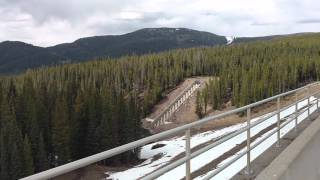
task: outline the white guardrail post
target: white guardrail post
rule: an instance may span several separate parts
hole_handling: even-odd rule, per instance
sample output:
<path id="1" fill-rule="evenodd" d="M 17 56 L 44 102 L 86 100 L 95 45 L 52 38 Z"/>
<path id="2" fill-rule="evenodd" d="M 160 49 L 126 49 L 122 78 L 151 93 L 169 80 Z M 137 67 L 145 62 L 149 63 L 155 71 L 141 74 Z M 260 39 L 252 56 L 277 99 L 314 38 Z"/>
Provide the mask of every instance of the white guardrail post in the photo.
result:
<path id="1" fill-rule="evenodd" d="M 278 97 L 277 100 L 277 140 L 276 147 L 280 147 L 280 97 Z"/>
<path id="2" fill-rule="evenodd" d="M 298 123 L 298 96 L 296 91 L 295 96 L 295 126 L 294 130 L 297 131 L 298 129 L 297 125 Z"/>
<path id="3" fill-rule="evenodd" d="M 251 124 L 250 125 L 251 118 L 251 108 L 249 108 L 251 107 L 247 108 L 247 151 L 248 149 L 247 154 L 247 166 L 245 171 L 246 175 L 250 176 L 253 172 L 251 168 L 251 153 L 250 155 L 251 151 L 250 151 L 251 135 L 250 133 L 251 127 L 250 128 Z"/>
<path id="4" fill-rule="evenodd" d="M 186 130 L 186 154 L 185 152 L 187 160 L 186 161 L 186 180 L 191 180 L 191 168 L 190 159 L 191 149 L 190 145 L 191 147 L 190 140 L 190 128 Z"/>
<path id="5" fill-rule="evenodd" d="M 317 112 L 319 112 L 319 97 L 318 99 L 319 94 L 317 94 L 315 98 L 316 98 L 316 102 Z"/>
<path id="6" fill-rule="evenodd" d="M 308 86 L 307 89 L 308 103 L 308 120 L 311 120 L 310 115 L 310 94 L 311 96 L 310 91 L 310 86 Z"/>

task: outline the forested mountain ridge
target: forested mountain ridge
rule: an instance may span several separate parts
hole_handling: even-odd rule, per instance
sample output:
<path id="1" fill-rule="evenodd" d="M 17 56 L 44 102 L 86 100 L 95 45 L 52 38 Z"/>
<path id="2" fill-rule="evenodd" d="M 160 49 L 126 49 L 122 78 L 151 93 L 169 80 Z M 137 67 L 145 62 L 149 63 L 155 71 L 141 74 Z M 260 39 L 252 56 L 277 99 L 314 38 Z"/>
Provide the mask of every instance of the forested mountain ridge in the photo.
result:
<path id="1" fill-rule="evenodd" d="M 225 37 L 216 35 L 211 33 L 187 29 L 185 28 L 146 28 L 122 35 L 101 36 L 82 38 L 72 43 L 67 44 L 63 44 L 48 48 L 53 52 L 62 55 L 66 58 L 79 61 L 109 56 L 112 57 L 117 57 L 127 55 L 138 55 L 163 51 L 180 48 L 186 48 L 202 46 L 208 46 L 223 45 L 227 43 Z"/>
<path id="2" fill-rule="evenodd" d="M 34 69 L 22 74 L 14 76 L 4 76 L 0 78 L 0 178 L 5 180 L 10 179 L 16 179 L 96 153 L 124 144 L 143 137 L 144 131 L 141 126 L 141 119 L 145 117 L 156 103 L 160 101 L 166 91 L 176 86 L 185 78 L 195 76 L 212 76 L 219 77 L 217 82 L 212 80 L 198 97 L 198 114 L 201 115 L 209 103 L 218 108 L 227 100 L 231 100 L 233 105 L 240 106 L 295 88 L 312 81 L 319 80 L 320 76 L 320 34 L 311 34 L 247 43 L 242 43 L 231 46 L 205 47 L 173 50 L 155 54 L 127 56 L 116 59 L 110 58 L 90 62 L 74 64 L 67 64 L 56 67 Z M 134 150 L 103 162 L 107 164 L 132 163 L 138 150 Z"/>
<path id="3" fill-rule="evenodd" d="M 305 33 L 296 33 L 292 34 L 276 35 L 265 36 L 255 37 L 235 37 L 233 41 L 233 44 L 243 43 L 259 41 L 263 41 L 270 40 L 278 38 L 287 37 L 300 36 L 314 34 L 310 32 L 309 33 L 307 32 Z"/>
<path id="4" fill-rule="evenodd" d="M 13 74 L 21 72 L 31 67 L 40 67 L 46 65 L 52 65 L 65 60 L 65 58 L 51 52 L 45 48 L 35 46 L 21 42 L 15 41 L 7 41 L 0 43 L 0 74 Z"/>
<path id="5" fill-rule="evenodd" d="M 74 63 L 93 60 L 96 59 L 103 59 L 107 57 L 117 57 L 129 55 L 139 55 L 159 52 L 176 49 L 206 46 L 210 47 L 212 46 L 227 45 L 228 43 L 226 37 L 217 35 L 207 32 L 194 30 L 183 28 L 147 28 L 121 35 L 111 35 L 82 38 L 71 43 L 67 43 L 45 48 L 35 46 L 21 42 L 11 41 L 7 41 L 0 43 L 0 74 L 14 74 L 23 72 L 28 69 L 67 63 Z M 264 37 L 236 37 L 232 43 L 232 44 L 252 42 L 253 41 L 263 41 L 281 37 L 283 36 L 266 36 Z"/>
<path id="6" fill-rule="evenodd" d="M 181 48 L 186 48 L 204 46 L 210 46 L 223 45 L 227 43 L 225 36 L 219 36 L 211 33 L 183 28 L 147 28 L 121 35 L 111 35 L 82 38 L 70 43 L 61 44 L 51 47 L 45 48 L 34 46 L 20 42 L 14 42 L 8 41 L 0 43 L 0 74 L 12 74 L 22 72 L 28 69 L 44 66 L 74 62 L 79 62 L 108 57 L 118 57 L 128 55 L 138 55 L 163 51 Z"/>

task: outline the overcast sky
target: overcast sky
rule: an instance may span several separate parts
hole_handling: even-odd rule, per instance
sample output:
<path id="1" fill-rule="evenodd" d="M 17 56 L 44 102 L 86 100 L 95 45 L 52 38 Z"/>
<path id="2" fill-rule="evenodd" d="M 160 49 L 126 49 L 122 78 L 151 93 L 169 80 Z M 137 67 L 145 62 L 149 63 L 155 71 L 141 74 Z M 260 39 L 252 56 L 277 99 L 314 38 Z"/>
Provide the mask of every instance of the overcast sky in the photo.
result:
<path id="1" fill-rule="evenodd" d="M 11 40 L 17 40 L 41 46 L 49 46 L 65 42 L 71 42 L 81 37 L 112 34 L 121 34 L 147 27 L 182 27 L 211 32 L 221 35 L 234 36 L 258 36 L 274 34 L 284 34 L 302 32 L 313 32 L 320 31 L 320 0 L 314 0 L 207 0 L 0 0 L 0 41 Z"/>

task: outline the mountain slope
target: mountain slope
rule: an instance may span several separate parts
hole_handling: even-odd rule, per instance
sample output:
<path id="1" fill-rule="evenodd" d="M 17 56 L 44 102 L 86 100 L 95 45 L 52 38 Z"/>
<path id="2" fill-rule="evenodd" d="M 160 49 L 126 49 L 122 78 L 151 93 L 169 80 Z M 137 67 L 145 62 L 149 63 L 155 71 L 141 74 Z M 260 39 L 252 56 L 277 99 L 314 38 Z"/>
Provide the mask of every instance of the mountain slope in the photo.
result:
<path id="1" fill-rule="evenodd" d="M 281 36 L 252 37 L 248 38 L 237 37 L 231 41 L 227 37 L 216 35 L 212 33 L 182 28 L 147 28 L 121 35 L 112 35 L 88 37 L 79 39 L 71 43 L 66 43 L 46 48 L 35 46 L 21 42 L 16 42 L 8 41 L 0 43 L 0 74 L 10 74 L 19 73 L 31 68 L 35 68 L 43 66 L 47 66 L 65 63 L 87 61 L 99 58 L 110 57 L 116 57 L 135 54 L 138 55 L 149 53 L 153 53 L 180 48 L 186 48 L 204 46 L 210 46 L 225 45 L 262 40 L 270 40 Z"/>
<path id="2" fill-rule="evenodd" d="M 113 35 L 89 37 L 76 40 L 75 42 L 62 44 L 51 47 L 45 48 L 35 46 L 21 42 L 8 41 L 0 43 L 0 74 L 12 74 L 22 72 L 30 68 L 60 64 L 66 62 L 78 62 L 90 60 L 103 57 L 117 57 L 126 55 L 152 53 L 164 51 L 179 48 L 184 48 L 204 46 L 210 46 L 223 45 L 227 43 L 226 37 L 216 35 L 211 33 L 182 28 L 147 28 L 122 35 Z"/>
<path id="3" fill-rule="evenodd" d="M 271 40 L 277 38 L 284 37 L 284 35 L 273 35 L 275 36 L 270 36 L 254 37 L 238 37 L 233 39 L 233 43 L 235 44 L 240 43 L 252 42 L 256 41 L 260 41 Z"/>
<path id="4" fill-rule="evenodd" d="M 39 67 L 45 65 L 51 65 L 61 63 L 65 58 L 51 52 L 45 48 L 35 46 L 21 42 L 13 41 L 7 41 L 0 43 L 0 74 L 9 74 L 21 72 L 29 68 Z"/>
<path id="5" fill-rule="evenodd" d="M 99 36 L 80 39 L 72 43 L 58 45 L 53 47 L 47 48 L 51 51 L 73 60 L 85 60 L 108 56 L 115 57 L 134 54 L 141 54 L 157 52 L 179 48 L 184 48 L 202 46 L 209 46 L 222 45 L 227 43 L 225 37 L 216 35 L 211 33 L 198 31 L 182 28 L 177 29 L 171 28 L 146 28 L 128 34 L 112 36 Z"/>

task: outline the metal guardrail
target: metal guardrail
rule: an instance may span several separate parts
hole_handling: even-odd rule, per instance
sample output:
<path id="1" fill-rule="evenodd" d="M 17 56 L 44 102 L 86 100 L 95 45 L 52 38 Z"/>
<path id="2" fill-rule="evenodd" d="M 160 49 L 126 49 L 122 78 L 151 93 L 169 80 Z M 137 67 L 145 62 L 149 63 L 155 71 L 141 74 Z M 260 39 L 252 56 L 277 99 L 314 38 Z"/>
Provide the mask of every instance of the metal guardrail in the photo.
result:
<path id="1" fill-rule="evenodd" d="M 320 92 L 309 94 L 309 87 L 320 83 L 316 82 L 306 86 L 280 94 L 239 108 L 216 115 L 207 117 L 195 122 L 190 123 L 179 127 L 156 134 L 106 151 L 81 159 L 64 165 L 41 172 L 22 179 L 27 180 L 47 179 L 55 177 L 89 165 L 125 152 L 152 142 L 185 132 L 186 138 L 186 152 L 184 157 L 153 172 L 142 178 L 146 180 L 154 179 L 182 164 L 186 162 L 186 179 L 189 180 L 191 179 L 190 163 L 191 159 L 230 139 L 238 135 L 243 132 L 247 131 L 247 150 L 238 155 L 233 159 L 212 173 L 205 177 L 205 179 L 209 179 L 217 174 L 233 163 L 247 153 L 247 165 L 246 170 L 249 175 L 251 171 L 250 156 L 250 151 L 275 133 L 277 133 L 277 143 L 279 146 L 280 140 L 280 129 L 294 120 L 297 127 L 298 107 L 298 103 L 307 99 L 308 99 L 308 107 L 302 112 L 308 111 L 308 116 L 310 119 L 310 97 L 319 94 Z M 242 111 L 247 111 L 247 126 L 227 135 L 211 144 L 208 145 L 192 153 L 191 154 L 190 141 L 190 132 L 192 128 L 198 127 L 208 122 L 215 120 L 234 114 L 244 112 Z M 250 129 L 263 122 L 274 115 L 277 115 L 277 129 L 273 130 L 270 134 L 252 146 L 250 146 Z M 277 111 L 251 124 L 250 122 L 251 118 L 251 109 L 255 107 L 274 100 L 277 100 Z M 294 113 L 295 117 L 289 121 L 281 124 L 280 117 L 280 112 L 292 106 L 292 104 L 281 109 L 280 108 L 280 101 L 282 97 L 293 94 L 295 92 L 295 111 Z M 308 88 L 308 94 L 305 98 L 298 100 L 296 92 L 305 88 Z M 315 100 L 318 108 L 318 103 L 319 99 L 316 96 Z"/>

